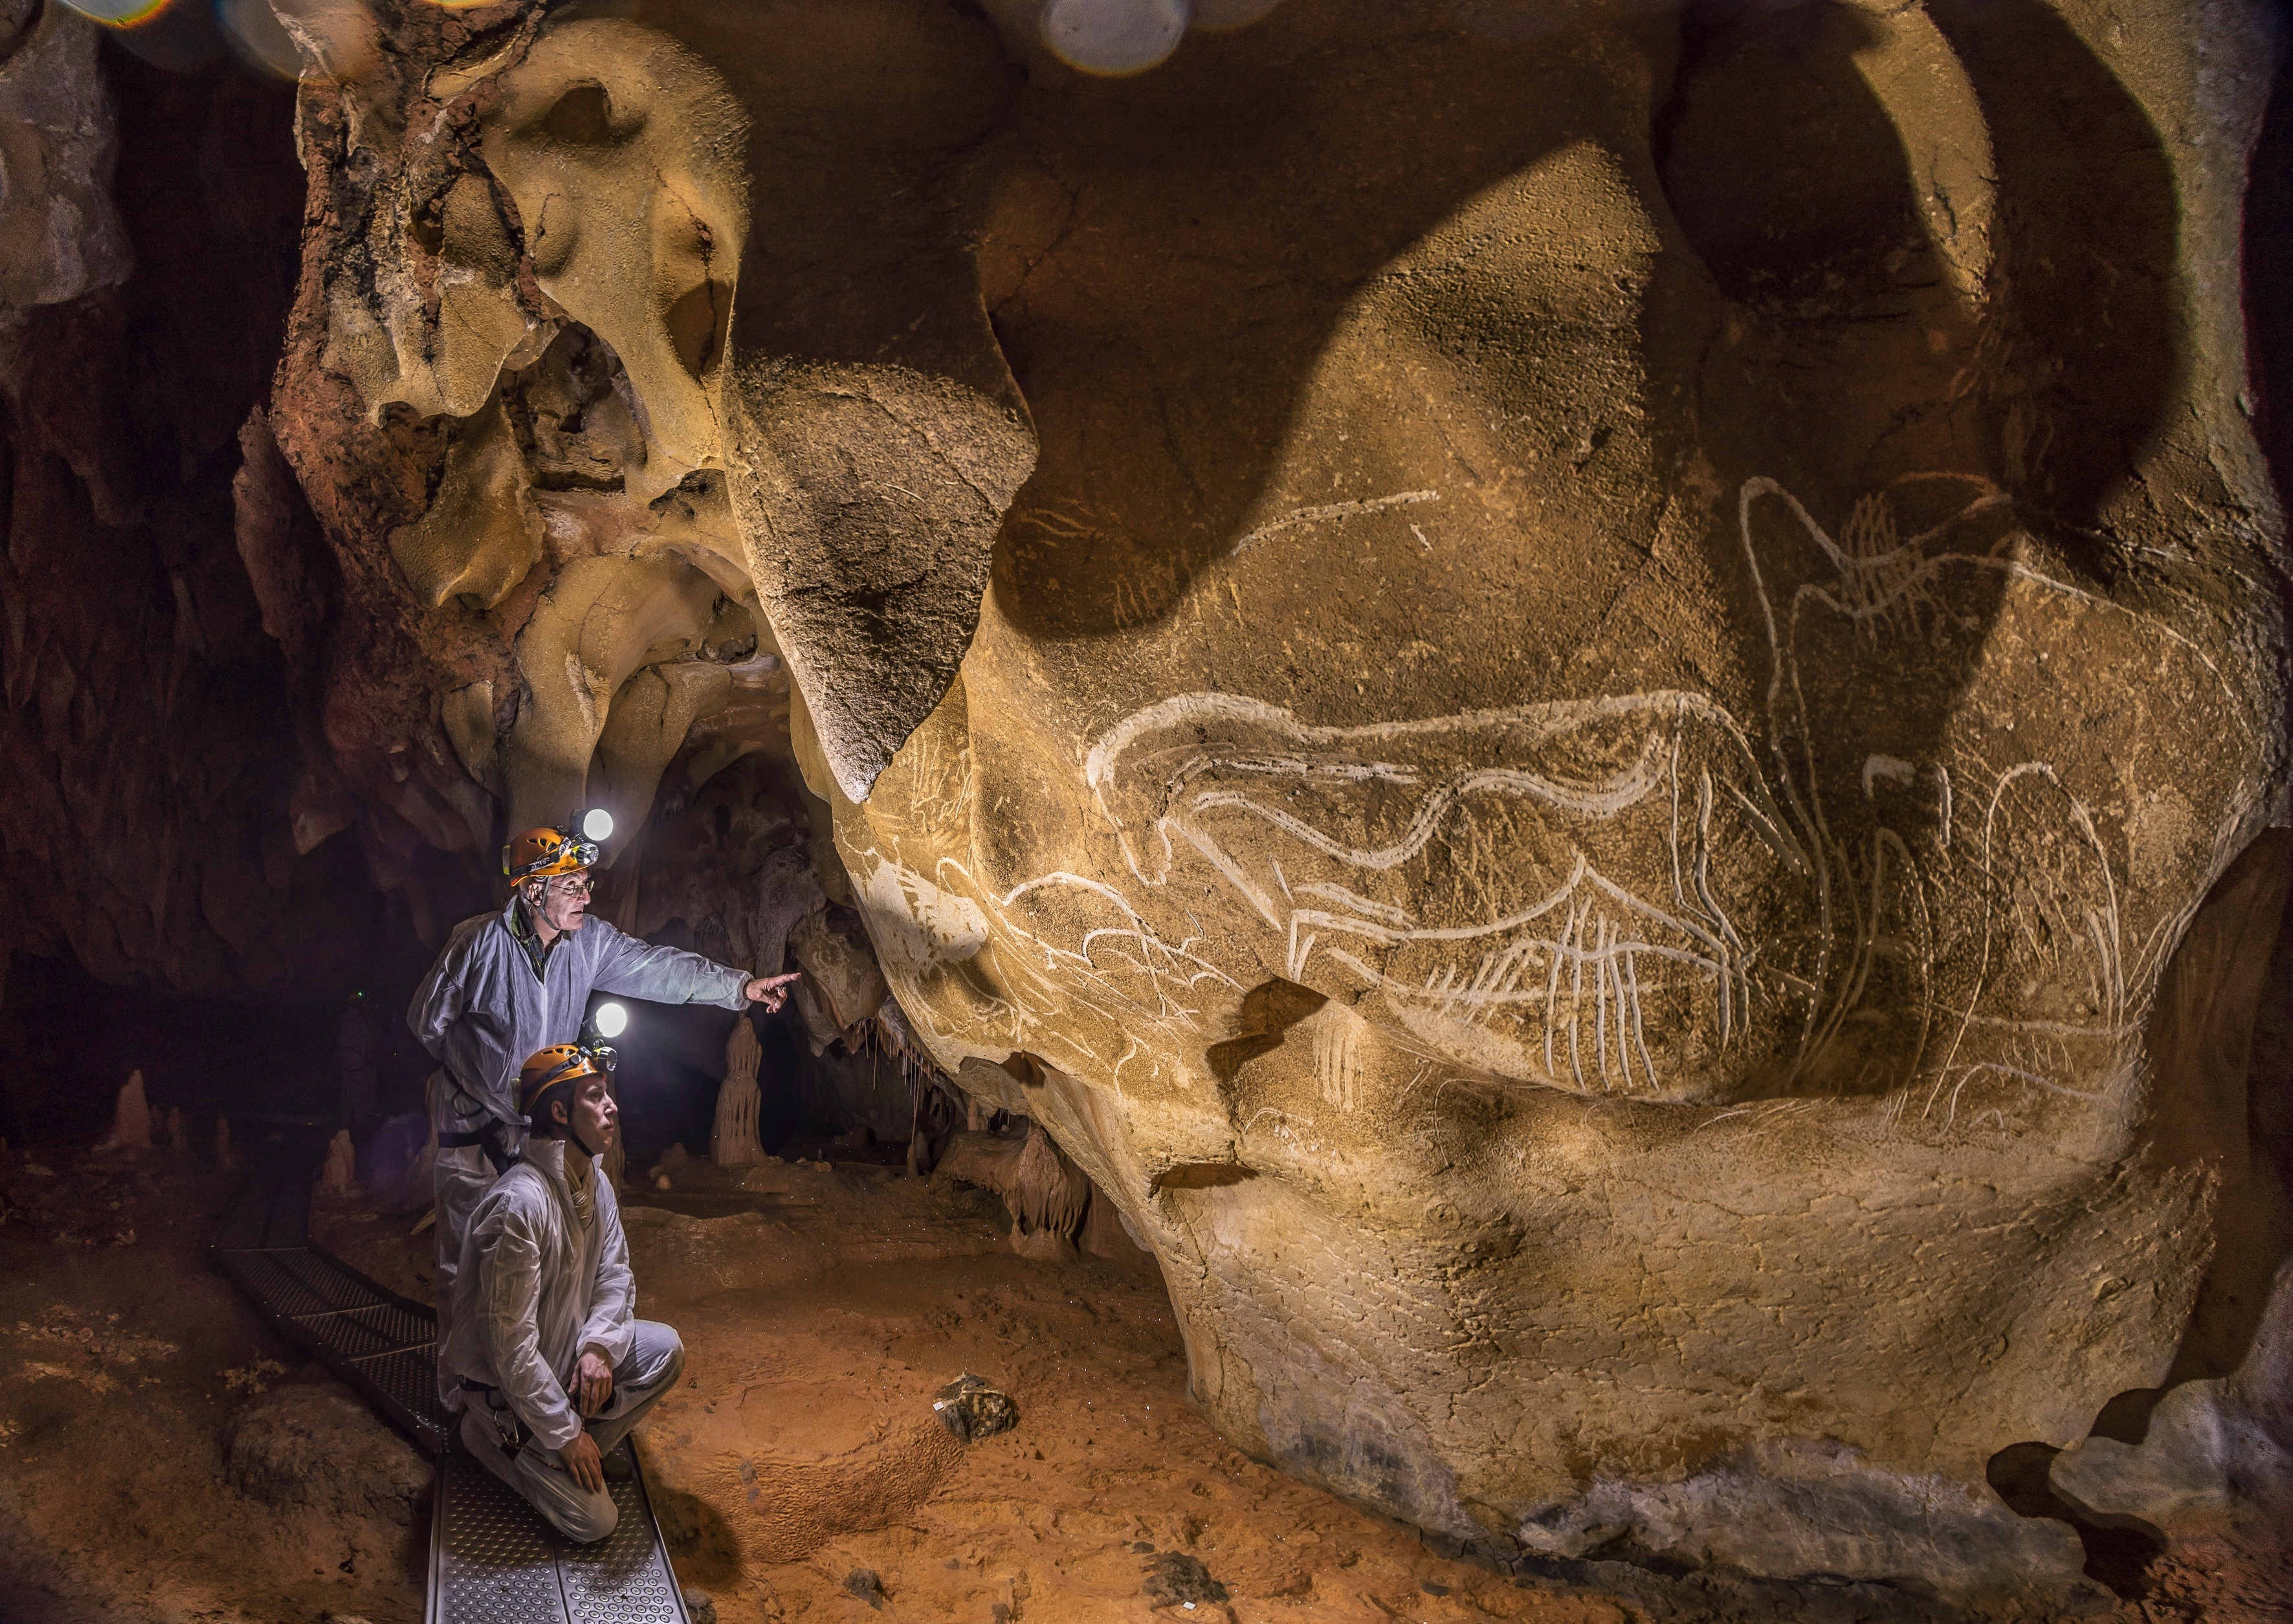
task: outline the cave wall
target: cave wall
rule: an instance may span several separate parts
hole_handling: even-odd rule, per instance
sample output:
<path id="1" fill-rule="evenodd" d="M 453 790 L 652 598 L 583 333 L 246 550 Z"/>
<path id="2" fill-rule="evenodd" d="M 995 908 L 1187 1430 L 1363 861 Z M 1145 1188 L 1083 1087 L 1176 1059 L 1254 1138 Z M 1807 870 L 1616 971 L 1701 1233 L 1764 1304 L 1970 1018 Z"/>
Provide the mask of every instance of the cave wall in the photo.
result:
<path id="1" fill-rule="evenodd" d="M 1490 2 L 1365 12 L 1306 0 L 1119 83 L 1075 74 L 1029 33 L 1025 5 L 721 8 L 283 4 L 306 60 L 296 126 L 303 208 L 230 200 L 302 256 L 168 351 L 208 271 L 171 239 L 184 133 L 237 94 L 283 127 L 284 99 L 191 75 L 123 114 L 118 198 L 134 275 L 10 318 L 9 741 L 37 767 L 5 836 L 32 944 L 188 987 L 277 991 L 324 978 L 341 938 L 291 933 L 369 886 L 425 938 L 482 900 L 499 835 L 596 797 L 636 826 L 599 898 L 612 917 L 767 970 L 796 953 L 812 1044 L 843 1044 L 885 982 L 938 1063 L 1051 1130 L 1163 1260 L 1204 1407 L 1239 1446 L 1338 1491 L 1490 1549 L 1907 1579 L 1965 1597 L 2078 1568 L 2067 1525 L 1990 1492 L 2002 1450 L 2062 1451 L 2057 1484 L 2103 1516 L 2132 1394 L 2229 1380 L 2284 1315 L 2255 1301 L 2282 1228 L 2267 966 L 2284 886 L 2283 189 L 2271 12 L 2036 3 L 1544 12 Z M 280 358 L 270 391 L 204 347 L 240 311 Z"/>
<path id="2" fill-rule="evenodd" d="M 255 439 L 298 260 L 303 184 L 291 148 L 292 92 L 220 61 L 191 72 L 164 70 L 98 39 L 95 28 L 52 5 L 40 27 L 74 31 L 76 69 L 46 85 L 112 139 L 93 144 L 117 232 L 61 246 L 79 255 L 81 274 L 31 291 L 48 302 L 0 306 L 0 885 L 8 897 L 0 953 L 69 954 L 103 982 L 273 999 L 332 996 L 391 957 L 393 943 L 354 839 L 298 851 L 289 810 L 302 761 L 280 643 L 268 633 L 240 552 L 243 442 Z M 329 587 L 316 553 L 307 612 L 323 622 Z M 45 66 L 24 48 L 0 66 L 0 76 Z M 301 501 L 289 482 L 270 494 L 290 509 Z"/>

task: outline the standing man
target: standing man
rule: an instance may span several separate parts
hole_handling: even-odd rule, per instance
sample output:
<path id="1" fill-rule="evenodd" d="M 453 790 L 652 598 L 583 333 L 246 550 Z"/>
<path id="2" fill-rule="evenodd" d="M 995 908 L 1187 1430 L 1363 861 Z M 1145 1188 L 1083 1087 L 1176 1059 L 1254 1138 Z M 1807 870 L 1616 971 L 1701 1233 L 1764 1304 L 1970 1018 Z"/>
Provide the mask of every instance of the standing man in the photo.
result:
<path id="1" fill-rule="evenodd" d="M 479 915 L 457 926 L 409 1008 L 409 1025 L 439 1067 L 428 1081 L 428 1105 L 439 1147 L 433 1171 L 442 1395 L 450 1410 L 459 1401 L 443 1369 L 454 1304 L 453 1286 L 470 1214 L 487 1187 L 518 1158 L 526 1125 L 514 1097 L 522 1061 L 542 1048 L 575 1042 L 594 990 L 670 1003 L 705 1003 L 739 1011 L 750 1002 L 778 1010 L 795 975 L 757 977 L 676 948 L 650 946 L 587 914 L 598 845 L 551 828 L 527 830 L 504 849 L 504 870 L 513 882 L 512 895 L 499 913 Z"/>
<path id="2" fill-rule="evenodd" d="M 605 1483 L 604 1458 L 677 1379 L 684 1362 L 683 1344 L 671 1327 L 634 1318 L 635 1288 L 614 1192 L 596 1162 L 615 1135 L 618 1110 L 605 1085 L 611 1053 L 567 1045 L 547 1048 L 526 1061 L 518 1081 L 520 1106 L 533 1129 L 523 1158 L 485 1192 L 472 1216 L 458 1277 L 461 1299 L 445 1362 L 466 1400 L 460 1434 L 474 1456 L 573 1541 L 592 1542 L 612 1532 L 619 1515 Z"/>

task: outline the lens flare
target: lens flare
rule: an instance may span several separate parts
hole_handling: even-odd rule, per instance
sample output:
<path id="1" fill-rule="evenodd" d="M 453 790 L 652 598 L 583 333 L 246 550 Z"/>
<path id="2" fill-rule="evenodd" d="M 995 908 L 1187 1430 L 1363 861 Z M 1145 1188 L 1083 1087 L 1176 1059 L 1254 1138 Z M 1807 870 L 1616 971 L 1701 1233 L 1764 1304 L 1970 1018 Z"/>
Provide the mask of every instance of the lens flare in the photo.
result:
<path id="1" fill-rule="evenodd" d="M 1192 19 L 1192 0 L 1046 0 L 1040 16 L 1040 34 L 1046 46 L 1065 63 L 1083 72 L 1107 77 L 1123 77 L 1145 72 L 1165 61 L 1178 45 Z"/>
<path id="2" fill-rule="evenodd" d="M 1240 29 L 1261 20 L 1275 9 L 1281 0 L 1193 0 L 1192 25 L 1195 29 L 1211 32 Z"/>
<path id="3" fill-rule="evenodd" d="M 617 1038 L 625 1030 L 628 1023 L 628 1014 L 625 1007 L 612 1001 L 599 1005 L 593 1015 L 593 1023 L 598 1034 L 608 1039 Z"/>
<path id="4" fill-rule="evenodd" d="M 583 836 L 593 841 L 603 841 L 612 836 L 615 825 L 612 816 L 606 809 L 596 808 L 586 812 L 580 821 Z"/>
<path id="5" fill-rule="evenodd" d="M 170 8 L 175 0 L 62 0 L 67 7 L 104 26 L 117 28 L 133 28 L 153 21 Z"/>
<path id="6" fill-rule="evenodd" d="M 231 50 L 247 64 L 281 79 L 291 81 L 298 78 L 302 64 L 294 42 L 271 9 L 268 0 L 215 0 L 215 12 L 217 21 Z"/>

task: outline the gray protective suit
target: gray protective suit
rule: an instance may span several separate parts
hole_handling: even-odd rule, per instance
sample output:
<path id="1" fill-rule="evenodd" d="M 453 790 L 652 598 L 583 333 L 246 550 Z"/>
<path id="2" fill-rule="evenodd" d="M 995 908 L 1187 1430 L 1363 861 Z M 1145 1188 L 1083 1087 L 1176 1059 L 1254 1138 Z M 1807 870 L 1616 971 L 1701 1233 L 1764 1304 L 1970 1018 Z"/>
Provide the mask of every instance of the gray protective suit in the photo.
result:
<path id="1" fill-rule="evenodd" d="M 594 1351 L 614 1369 L 613 1391 L 604 1410 L 585 1424 L 601 1452 L 610 1451 L 676 1380 L 683 1366 L 683 1346 L 672 1329 L 634 1318 L 635 1288 L 616 1199 L 601 1170 L 591 1174 L 592 1222 L 580 1224 L 568 1183 L 566 1158 L 582 1154 L 559 1139 L 530 1140 L 522 1160 L 491 1185 L 473 1213 L 458 1273 L 458 1304 L 444 1353 L 453 1378 L 488 1390 L 465 1418 L 462 1434 L 476 1456 L 568 1536 L 584 1541 L 604 1538 L 614 1527 L 618 1515 L 610 1496 L 584 1490 L 563 1466 L 560 1453 L 586 1426 L 569 1393 L 580 1353 Z M 505 1410 L 527 1435 L 514 1456 L 500 1442 Z"/>
<path id="2" fill-rule="evenodd" d="M 516 1152 L 523 1135 L 515 1100 L 516 1078 L 525 1060 L 544 1047 L 576 1041 L 593 991 L 604 991 L 667 1003 L 705 1003 L 739 1010 L 749 974 L 675 948 L 649 946 L 595 916 L 552 948 L 540 977 L 513 931 L 515 896 L 500 912 L 474 917 L 457 926 L 409 1008 L 409 1026 L 441 1069 L 430 1078 L 428 1103 L 433 1125 L 442 1138 L 503 1123 L 506 1149 Z M 471 1212 L 498 1175 L 483 1147 L 469 1145 L 439 1151 L 434 1168 L 442 1396 L 450 1410 L 462 1402 L 445 1370 L 444 1351 L 451 1330 L 455 1282 Z"/>

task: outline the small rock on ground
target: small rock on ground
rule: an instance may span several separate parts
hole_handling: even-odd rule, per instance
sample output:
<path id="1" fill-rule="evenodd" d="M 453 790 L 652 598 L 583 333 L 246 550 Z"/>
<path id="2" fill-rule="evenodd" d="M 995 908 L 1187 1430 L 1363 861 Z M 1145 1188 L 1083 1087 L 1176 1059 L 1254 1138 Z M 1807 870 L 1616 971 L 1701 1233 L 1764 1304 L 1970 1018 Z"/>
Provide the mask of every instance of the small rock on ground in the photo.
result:
<path id="1" fill-rule="evenodd" d="M 332 1383 L 294 1383 L 257 1397 L 232 1418 L 223 1435 L 226 1481 L 243 1493 L 281 1509 L 309 1507 L 343 1519 L 375 1518 L 402 1527 L 414 1525 L 430 1485 L 431 1469 L 417 1451 L 373 1416 L 361 1402 Z"/>
<path id="2" fill-rule="evenodd" d="M 1229 1597 L 1226 1587 L 1211 1576 L 1199 1558 L 1179 1552 L 1162 1552 L 1146 1559 L 1143 1591 L 1151 1604 L 1157 1607 L 1226 1602 Z"/>
<path id="3" fill-rule="evenodd" d="M 940 1389 L 935 1396 L 933 1408 L 943 1426 L 960 1442 L 968 1442 L 1009 1430 L 1017 1425 L 1019 1418 L 1017 1404 L 1009 1395 L 989 1386 L 984 1379 L 968 1372 Z"/>

